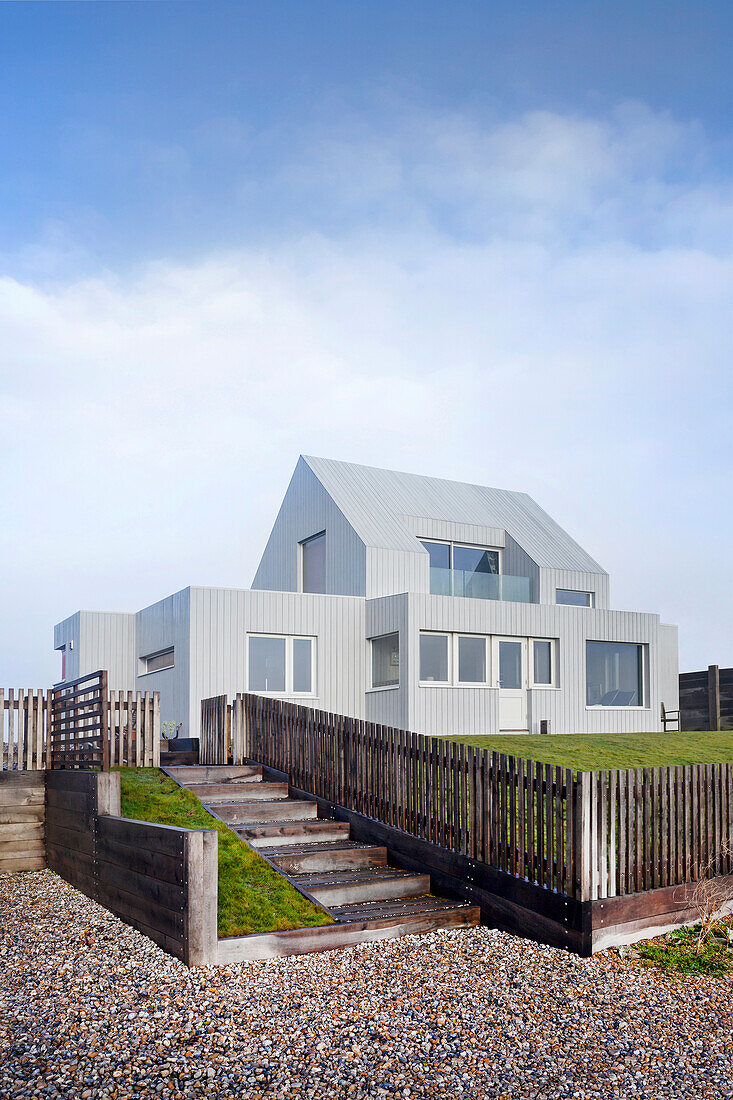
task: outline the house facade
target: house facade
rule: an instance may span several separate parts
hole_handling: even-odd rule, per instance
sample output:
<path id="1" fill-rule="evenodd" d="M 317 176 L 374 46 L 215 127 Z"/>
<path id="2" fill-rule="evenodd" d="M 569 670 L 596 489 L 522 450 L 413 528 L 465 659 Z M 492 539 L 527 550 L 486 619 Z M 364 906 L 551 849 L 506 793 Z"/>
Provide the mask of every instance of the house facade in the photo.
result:
<path id="1" fill-rule="evenodd" d="M 513 732 L 592 733 L 659 731 L 662 708 L 678 709 L 677 627 L 662 624 L 656 614 L 610 609 L 609 575 L 526 494 L 302 456 L 296 466 L 250 590 L 189 587 L 135 613 L 77 612 L 55 626 L 54 647 L 63 652 L 63 678 L 69 680 L 100 668 L 108 669 L 111 689 L 160 691 L 162 721 L 181 725 L 181 736 L 198 736 L 201 698 L 244 691 L 273 695 L 322 709 L 432 735 Z"/>

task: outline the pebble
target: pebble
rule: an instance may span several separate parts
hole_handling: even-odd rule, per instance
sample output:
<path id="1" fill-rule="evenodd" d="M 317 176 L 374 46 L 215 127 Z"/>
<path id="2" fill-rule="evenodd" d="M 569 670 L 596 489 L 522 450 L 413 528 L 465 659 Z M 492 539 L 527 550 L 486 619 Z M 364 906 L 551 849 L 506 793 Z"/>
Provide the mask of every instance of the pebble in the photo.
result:
<path id="1" fill-rule="evenodd" d="M 586 960 L 484 927 L 371 943 L 340 951 L 217 968 L 189 969 L 48 871 L 0 875 L 0 1097 L 115 1100 L 266 1097 L 270 1100 L 454 1097 L 470 1100 L 642 1100 L 733 1098 L 733 980 L 729 978 L 675 978 L 609 951 Z"/>

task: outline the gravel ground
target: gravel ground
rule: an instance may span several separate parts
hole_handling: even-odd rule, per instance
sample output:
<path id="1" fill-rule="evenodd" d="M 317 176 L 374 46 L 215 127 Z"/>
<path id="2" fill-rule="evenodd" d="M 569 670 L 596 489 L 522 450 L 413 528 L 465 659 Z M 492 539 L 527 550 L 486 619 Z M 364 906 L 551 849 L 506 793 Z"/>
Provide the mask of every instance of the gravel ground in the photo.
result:
<path id="1" fill-rule="evenodd" d="M 0 876 L 0 1097 L 177 1098 L 326 1097 L 605 1098 L 733 1098 L 733 982 L 729 979 L 673 979 L 609 952 L 586 961 L 485 928 L 401 939 L 318 955 L 191 971 L 47 871 Z"/>

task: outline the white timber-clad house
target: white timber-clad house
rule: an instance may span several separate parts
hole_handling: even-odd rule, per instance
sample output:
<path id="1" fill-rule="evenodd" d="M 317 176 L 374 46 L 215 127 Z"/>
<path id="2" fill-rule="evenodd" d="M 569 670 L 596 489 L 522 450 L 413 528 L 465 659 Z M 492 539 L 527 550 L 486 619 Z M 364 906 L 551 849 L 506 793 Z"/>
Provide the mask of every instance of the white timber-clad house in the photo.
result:
<path id="1" fill-rule="evenodd" d="M 590 733 L 659 731 L 662 708 L 678 708 L 677 627 L 661 624 L 657 614 L 609 609 L 609 575 L 526 494 L 310 457 L 299 458 L 250 590 L 189 587 L 135 613 L 79 611 L 55 626 L 54 648 L 62 651 L 62 678 L 70 680 L 99 668 L 108 668 L 111 689 L 160 691 L 162 721 L 181 725 L 181 736 L 198 736 L 201 698 L 244 691 L 277 696 L 317 708 L 432 735 L 514 732 Z"/>

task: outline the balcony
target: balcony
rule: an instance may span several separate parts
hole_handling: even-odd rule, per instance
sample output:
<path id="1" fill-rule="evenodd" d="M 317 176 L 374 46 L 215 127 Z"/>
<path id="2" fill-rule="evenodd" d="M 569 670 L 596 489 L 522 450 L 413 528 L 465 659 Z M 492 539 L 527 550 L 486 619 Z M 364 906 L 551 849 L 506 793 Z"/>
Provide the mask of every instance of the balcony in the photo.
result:
<path id="1" fill-rule="evenodd" d="M 532 578 L 500 574 L 459 570 L 439 567 L 430 567 L 430 593 L 434 594 L 479 599 L 526 603 L 533 603 Z"/>

